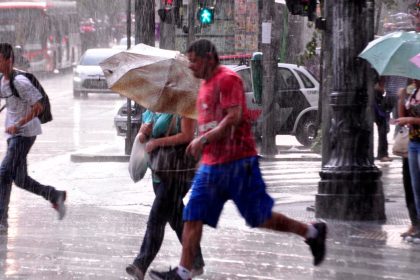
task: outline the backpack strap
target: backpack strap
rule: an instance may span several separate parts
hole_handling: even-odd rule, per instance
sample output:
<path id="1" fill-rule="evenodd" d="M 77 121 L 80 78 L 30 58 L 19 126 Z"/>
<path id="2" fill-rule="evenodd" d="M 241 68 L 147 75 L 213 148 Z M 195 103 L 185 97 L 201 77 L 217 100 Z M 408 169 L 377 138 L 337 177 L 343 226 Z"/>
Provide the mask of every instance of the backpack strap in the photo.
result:
<path id="1" fill-rule="evenodd" d="M 20 96 L 14 84 L 15 77 L 19 74 L 21 74 L 18 71 L 14 70 L 12 70 L 10 77 L 9 86 L 11 90 L 13 95 L 19 98 L 20 98 Z"/>

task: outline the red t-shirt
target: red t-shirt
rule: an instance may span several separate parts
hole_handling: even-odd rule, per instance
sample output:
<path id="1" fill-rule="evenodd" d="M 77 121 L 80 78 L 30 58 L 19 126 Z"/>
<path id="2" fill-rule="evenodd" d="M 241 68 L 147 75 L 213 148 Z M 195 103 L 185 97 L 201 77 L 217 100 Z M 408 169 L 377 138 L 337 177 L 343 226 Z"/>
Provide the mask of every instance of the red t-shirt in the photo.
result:
<path id="1" fill-rule="evenodd" d="M 209 165 L 224 163 L 247 157 L 256 155 L 255 142 L 251 130 L 250 116 L 247 108 L 246 103 L 242 80 L 235 72 L 224 66 L 219 66 L 213 76 L 208 80 L 202 81 L 198 96 L 197 103 L 199 133 L 203 134 L 208 131 L 217 126 L 226 115 L 226 109 L 237 106 L 242 107 L 242 120 L 234 129 L 230 135 L 222 139 L 210 143 L 204 147 L 201 162 Z"/>

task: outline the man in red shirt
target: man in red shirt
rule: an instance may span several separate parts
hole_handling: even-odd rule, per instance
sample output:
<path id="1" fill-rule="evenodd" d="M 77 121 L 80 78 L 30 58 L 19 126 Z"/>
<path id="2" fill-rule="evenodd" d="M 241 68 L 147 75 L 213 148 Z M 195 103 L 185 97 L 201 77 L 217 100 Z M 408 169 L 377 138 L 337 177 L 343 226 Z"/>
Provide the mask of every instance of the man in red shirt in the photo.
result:
<path id="1" fill-rule="evenodd" d="M 179 266 L 167 272 L 150 271 L 151 279 L 180 280 L 191 279 L 190 273 L 192 266 L 192 262 L 201 240 L 203 223 L 216 228 L 225 201 L 232 199 L 249 226 L 269 229 L 277 231 L 295 233 L 305 238 L 314 256 L 314 265 L 319 265 L 324 259 L 326 250 L 325 243 L 327 232 L 327 227 L 325 223 L 306 224 L 289 218 L 282 214 L 271 211 L 275 201 L 266 193 L 266 186 L 262 178 L 255 144 L 251 131 L 250 116 L 246 106 L 244 90 L 241 78 L 233 71 L 219 64 L 219 58 L 215 47 L 209 40 L 201 39 L 192 43 L 187 52 L 190 63 L 190 68 L 197 78 L 203 79 L 199 92 L 197 102 L 199 137 L 194 139 L 187 148 L 187 152 L 198 158 L 201 154 L 201 163 L 193 182 L 191 195 L 183 215 L 184 223 L 182 256 Z"/>

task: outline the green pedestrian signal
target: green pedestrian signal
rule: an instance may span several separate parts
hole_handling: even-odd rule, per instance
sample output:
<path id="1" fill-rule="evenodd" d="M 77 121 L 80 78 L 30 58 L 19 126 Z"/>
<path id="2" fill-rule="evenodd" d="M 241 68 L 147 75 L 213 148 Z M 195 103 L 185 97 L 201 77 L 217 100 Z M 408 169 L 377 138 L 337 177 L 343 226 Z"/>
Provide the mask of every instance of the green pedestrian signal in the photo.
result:
<path id="1" fill-rule="evenodd" d="M 214 8 L 212 7 L 203 7 L 198 10 L 197 17 L 198 20 L 201 24 L 206 25 L 212 24 L 214 21 Z"/>

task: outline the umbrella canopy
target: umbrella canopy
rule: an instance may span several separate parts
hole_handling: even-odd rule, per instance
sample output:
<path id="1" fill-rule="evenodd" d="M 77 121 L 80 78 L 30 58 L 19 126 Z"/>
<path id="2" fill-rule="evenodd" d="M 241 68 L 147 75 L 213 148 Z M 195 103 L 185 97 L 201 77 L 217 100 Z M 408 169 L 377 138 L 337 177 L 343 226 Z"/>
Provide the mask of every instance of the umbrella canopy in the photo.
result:
<path id="1" fill-rule="evenodd" d="M 191 71 L 188 67 L 188 59 L 178 51 L 166 50 L 153 47 L 143 44 L 138 44 L 130 49 L 119 53 L 103 61 L 100 65 L 104 73 L 108 83 L 109 88 L 131 99 L 146 108 L 156 112 L 176 113 L 191 118 L 196 118 L 196 111 L 195 106 L 200 80 L 194 77 Z"/>
<path id="2" fill-rule="evenodd" d="M 381 37 L 370 42 L 367 46 L 359 55 L 359 57 L 366 59 L 378 73 L 380 75 L 390 75 L 406 77 L 416 79 L 420 79 L 420 69 L 409 60 L 420 52 L 420 33 L 398 31 L 400 32 L 394 32 Z"/>

